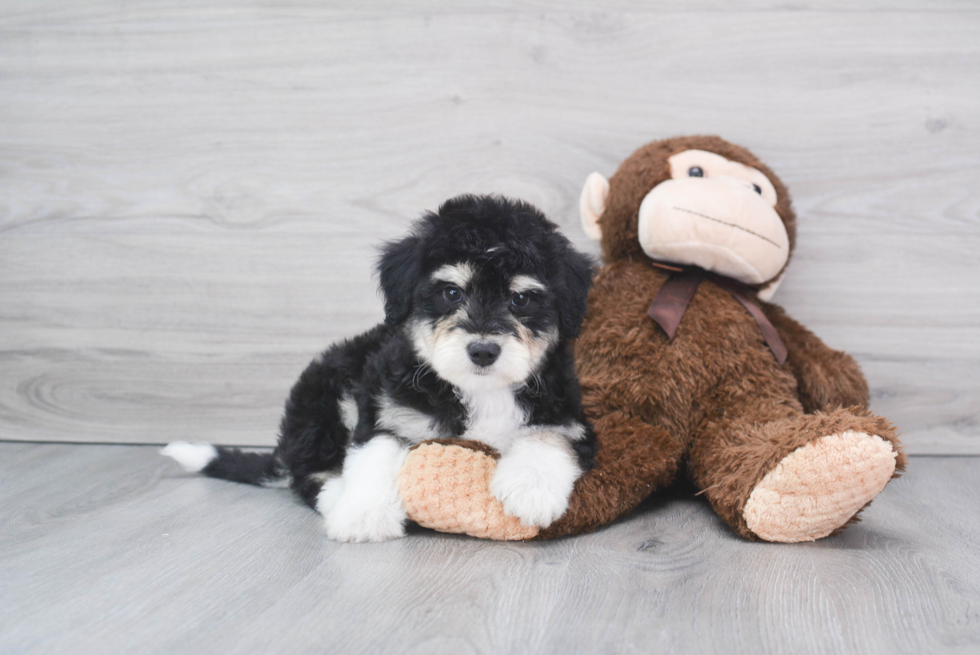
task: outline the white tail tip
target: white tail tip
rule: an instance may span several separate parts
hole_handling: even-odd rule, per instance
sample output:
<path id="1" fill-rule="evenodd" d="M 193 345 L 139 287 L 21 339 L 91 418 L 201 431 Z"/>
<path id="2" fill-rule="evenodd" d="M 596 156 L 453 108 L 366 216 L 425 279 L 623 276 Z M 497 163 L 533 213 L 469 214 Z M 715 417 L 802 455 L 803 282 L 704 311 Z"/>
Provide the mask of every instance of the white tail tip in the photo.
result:
<path id="1" fill-rule="evenodd" d="M 161 450 L 161 454 L 172 458 L 176 461 L 188 472 L 199 472 L 203 469 L 218 456 L 218 451 L 210 444 L 202 442 L 198 443 L 191 443 L 179 441 L 170 444 Z"/>

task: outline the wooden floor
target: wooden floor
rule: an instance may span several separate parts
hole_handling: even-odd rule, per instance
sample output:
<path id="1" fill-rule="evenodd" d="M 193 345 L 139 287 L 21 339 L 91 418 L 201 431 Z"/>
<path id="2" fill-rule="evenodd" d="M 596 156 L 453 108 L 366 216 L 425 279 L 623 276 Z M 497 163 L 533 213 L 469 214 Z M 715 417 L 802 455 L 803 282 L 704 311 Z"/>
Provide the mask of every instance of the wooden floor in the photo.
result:
<path id="1" fill-rule="evenodd" d="M 1 653 L 454 653 L 980 653 L 980 459 L 971 457 L 914 457 L 906 476 L 892 483 L 866 513 L 865 520 L 840 535 L 813 544 L 779 545 L 746 542 L 733 535 L 702 501 L 675 492 L 596 534 L 545 543 L 496 543 L 415 530 L 407 538 L 380 544 L 338 544 L 325 539 L 318 517 L 283 491 L 254 488 L 185 474 L 149 446 L 0 443 L 0 647 Z"/>

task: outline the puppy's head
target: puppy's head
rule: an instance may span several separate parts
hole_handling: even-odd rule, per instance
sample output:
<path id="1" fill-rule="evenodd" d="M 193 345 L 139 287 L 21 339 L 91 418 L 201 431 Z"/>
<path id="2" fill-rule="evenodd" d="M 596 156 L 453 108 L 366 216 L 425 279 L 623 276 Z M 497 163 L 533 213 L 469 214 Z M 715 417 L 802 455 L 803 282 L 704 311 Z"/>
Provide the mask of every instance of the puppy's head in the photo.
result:
<path id="1" fill-rule="evenodd" d="M 553 223 L 530 204 L 498 197 L 465 195 L 449 200 L 435 213 L 426 214 L 415 224 L 409 237 L 385 245 L 378 265 L 387 323 L 404 325 L 420 358 L 430 364 L 439 376 L 465 391 L 500 388 L 525 382 L 536 370 L 548 352 L 562 339 L 576 336 L 583 321 L 591 278 L 591 260 L 574 249 Z"/>

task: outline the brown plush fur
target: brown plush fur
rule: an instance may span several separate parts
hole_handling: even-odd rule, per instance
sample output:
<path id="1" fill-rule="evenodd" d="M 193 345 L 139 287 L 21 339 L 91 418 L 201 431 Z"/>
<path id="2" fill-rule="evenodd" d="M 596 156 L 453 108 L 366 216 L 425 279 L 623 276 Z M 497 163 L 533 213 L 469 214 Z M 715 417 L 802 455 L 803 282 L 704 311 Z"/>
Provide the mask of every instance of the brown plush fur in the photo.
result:
<path id="1" fill-rule="evenodd" d="M 893 425 L 867 410 L 869 396 L 866 381 L 853 357 L 831 349 L 776 305 L 758 301 L 789 349 L 787 363 L 779 365 L 753 319 L 732 295 L 708 280 L 702 283 L 691 301 L 673 340 L 645 313 L 668 274 L 652 266 L 637 240 L 637 215 L 642 198 L 655 186 L 669 177 L 668 156 L 690 149 L 707 150 L 760 170 L 773 182 L 778 198 L 776 209 L 788 231 L 791 251 L 795 241 L 795 220 L 787 190 L 773 172 L 746 150 L 716 137 L 699 136 L 664 140 L 645 145 L 628 158 L 610 180 L 610 194 L 600 222 L 605 263 L 590 294 L 588 315 L 575 348 L 586 416 L 592 421 L 600 443 L 597 465 L 577 482 L 567 513 L 537 537 L 550 538 L 592 530 L 615 519 L 685 472 L 719 515 L 740 535 L 756 540 L 741 513 L 755 485 L 789 453 L 821 437 L 851 430 L 879 436 L 891 444 L 896 453 L 896 471 L 903 470 L 906 462 Z"/>
<path id="2" fill-rule="evenodd" d="M 637 241 L 637 217 L 641 200 L 654 186 L 669 178 L 668 157 L 688 149 L 707 150 L 761 170 L 777 190 L 777 210 L 789 234 L 791 249 L 795 244 L 795 220 L 787 190 L 775 174 L 748 151 L 716 137 L 685 137 L 651 143 L 637 150 L 611 178 L 608 205 L 600 220 L 605 265 L 590 296 L 589 313 L 575 349 L 588 417 L 594 421 L 600 442 L 600 465 L 578 482 L 576 496 L 597 485 L 593 478 L 601 478 L 600 495 L 615 498 L 610 514 L 592 517 L 591 527 L 572 511 L 546 531 L 548 536 L 578 532 L 616 518 L 675 477 L 686 457 L 687 473 L 723 519 L 742 535 L 754 539 L 740 513 L 752 489 L 785 455 L 819 437 L 851 430 L 875 434 L 895 444 L 898 471 L 906 465 L 893 425 L 867 411 L 868 387 L 858 366 L 851 356 L 831 349 L 774 304 L 760 303 L 790 351 L 786 366 L 778 365 L 755 322 L 731 295 L 710 282 L 703 283 L 693 298 L 672 342 L 645 313 L 667 275 L 649 264 Z M 630 461 L 627 472 L 606 466 L 607 455 Z M 598 503 L 576 498 L 573 506 L 593 509 Z"/>

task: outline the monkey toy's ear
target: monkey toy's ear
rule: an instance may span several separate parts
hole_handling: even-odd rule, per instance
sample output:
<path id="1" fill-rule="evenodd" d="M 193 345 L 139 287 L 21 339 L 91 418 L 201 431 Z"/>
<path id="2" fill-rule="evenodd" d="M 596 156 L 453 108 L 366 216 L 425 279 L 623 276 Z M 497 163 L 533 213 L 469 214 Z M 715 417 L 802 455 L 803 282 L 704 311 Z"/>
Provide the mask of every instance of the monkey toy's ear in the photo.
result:
<path id="1" fill-rule="evenodd" d="M 597 241 L 601 240 L 602 233 L 598 222 L 605 209 L 609 190 L 609 183 L 605 177 L 597 172 L 593 172 L 587 178 L 580 197 L 579 209 L 583 230 L 590 239 Z"/>
<path id="2" fill-rule="evenodd" d="M 382 248 L 377 267 L 380 280 L 380 288 L 384 296 L 385 322 L 389 324 L 398 324 L 405 320 L 411 311 L 414 292 L 421 274 L 421 257 L 420 240 L 418 236 L 413 235 L 400 240 L 386 243 Z"/>

